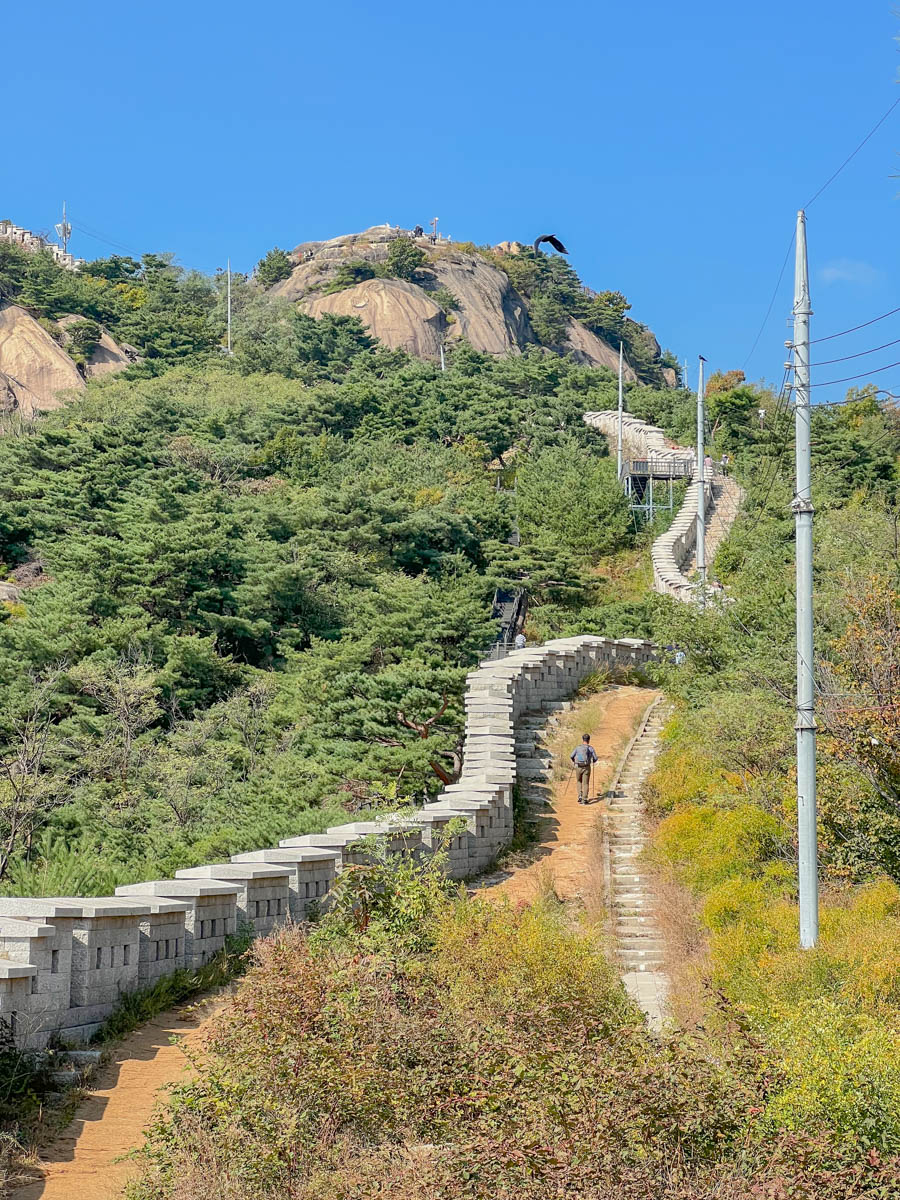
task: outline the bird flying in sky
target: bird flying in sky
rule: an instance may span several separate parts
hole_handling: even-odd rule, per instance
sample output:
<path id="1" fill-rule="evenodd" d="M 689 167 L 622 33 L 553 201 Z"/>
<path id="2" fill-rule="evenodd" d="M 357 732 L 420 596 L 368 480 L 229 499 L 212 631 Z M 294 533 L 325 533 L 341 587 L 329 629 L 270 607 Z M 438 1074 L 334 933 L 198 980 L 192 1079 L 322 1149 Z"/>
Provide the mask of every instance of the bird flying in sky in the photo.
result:
<path id="1" fill-rule="evenodd" d="M 552 234 L 538 237 L 533 244 L 535 254 L 542 253 L 539 248 L 542 243 L 548 243 L 556 250 L 560 253 L 566 255 L 568 252 L 565 246 L 557 236 Z"/>

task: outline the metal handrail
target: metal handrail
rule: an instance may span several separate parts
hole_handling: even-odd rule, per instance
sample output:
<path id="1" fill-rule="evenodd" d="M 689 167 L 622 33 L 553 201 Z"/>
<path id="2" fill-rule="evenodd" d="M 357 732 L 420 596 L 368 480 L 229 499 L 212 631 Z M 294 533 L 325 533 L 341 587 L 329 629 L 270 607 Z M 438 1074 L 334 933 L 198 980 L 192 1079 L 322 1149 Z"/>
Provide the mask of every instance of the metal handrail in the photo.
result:
<path id="1" fill-rule="evenodd" d="M 687 458 L 676 460 L 661 460 L 660 459 L 637 459 L 628 461 L 626 465 L 628 474 L 642 476 L 653 476 L 659 478 L 679 478 L 690 477 L 694 469 L 693 461 Z"/>

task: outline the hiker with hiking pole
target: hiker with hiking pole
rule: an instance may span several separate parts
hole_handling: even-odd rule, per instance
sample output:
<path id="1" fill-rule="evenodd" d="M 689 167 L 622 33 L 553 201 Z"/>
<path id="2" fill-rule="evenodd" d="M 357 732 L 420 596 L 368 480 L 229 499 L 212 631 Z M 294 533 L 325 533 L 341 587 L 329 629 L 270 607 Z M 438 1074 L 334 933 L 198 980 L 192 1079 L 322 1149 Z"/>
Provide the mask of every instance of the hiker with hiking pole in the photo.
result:
<path id="1" fill-rule="evenodd" d="M 592 765 L 599 760 L 590 742 L 590 733 L 583 733 L 581 744 L 574 749 L 570 757 L 573 764 L 577 780 L 578 796 L 578 804 L 585 804 L 589 803 L 591 771 Z"/>

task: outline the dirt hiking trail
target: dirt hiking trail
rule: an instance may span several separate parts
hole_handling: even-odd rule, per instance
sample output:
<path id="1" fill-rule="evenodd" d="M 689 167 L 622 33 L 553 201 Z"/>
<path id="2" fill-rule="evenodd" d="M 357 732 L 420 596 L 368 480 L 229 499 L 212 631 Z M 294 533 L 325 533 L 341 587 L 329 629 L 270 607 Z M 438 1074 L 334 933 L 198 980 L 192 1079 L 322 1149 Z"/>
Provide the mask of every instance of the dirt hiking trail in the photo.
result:
<path id="1" fill-rule="evenodd" d="M 576 703 L 547 735 L 546 744 L 553 757 L 547 772 L 549 783 L 542 786 L 547 803 L 537 810 L 537 843 L 521 856 L 511 856 L 506 870 L 492 873 L 479 879 L 476 890 L 486 895 L 509 898 L 513 903 L 527 903 L 550 886 L 562 901 L 581 900 L 588 908 L 599 910 L 604 906 L 601 849 L 600 818 L 606 803 L 605 795 L 621 756 L 636 731 L 644 713 L 659 694 L 651 689 L 628 686 L 612 687 Z M 590 805 L 579 805 L 569 757 L 584 731 L 589 733 L 598 759 L 592 774 Z"/>
<path id="2" fill-rule="evenodd" d="M 222 997 L 182 1006 L 159 1015 L 119 1043 L 111 1060 L 97 1071 L 90 1084 L 91 1092 L 79 1103 L 73 1118 L 57 1138 L 41 1150 L 39 1166 L 34 1170 L 40 1176 L 11 1192 L 11 1200 L 117 1200 L 136 1167 L 132 1161 L 114 1161 L 142 1142 L 144 1129 L 150 1120 L 162 1087 L 190 1077 L 189 1065 L 183 1049 L 169 1040 L 176 1035 L 189 1048 L 197 1048 L 216 1014 L 227 1001 Z"/>
<path id="3" fill-rule="evenodd" d="M 657 693 L 647 688 L 616 686 L 585 699 L 563 714 L 545 740 L 553 755 L 543 787 L 545 803 L 538 813 L 538 840 L 520 859 L 478 881 L 477 893 L 528 903 L 550 884 L 562 900 L 580 900 L 599 911 L 603 904 L 599 824 L 605 794 L 621 755 Z M 90 1093 L 78 1106 L 71 1123 L 41 1151 L 35 1179 L 11 1192 L 11 1200 L 119 1200 L 126 1183 L 138 1168 L 133 1161 L 115 1161 L 140 1144 L 160 1097 L 161 1088 L 189 1077 L 189 1066 L 183 1049 L 169 1040 L 176 1035 L 189 1048 L 198 1049 L 216 1014 L 228 1000 L 221 997 L 162 1013 L 118 1044 L 113 1059 L 95 1074 Z M 593 771 L 590 805 L 579 806 L 568 757 L 583 732 L 589 732 L 599 760 Z"/>

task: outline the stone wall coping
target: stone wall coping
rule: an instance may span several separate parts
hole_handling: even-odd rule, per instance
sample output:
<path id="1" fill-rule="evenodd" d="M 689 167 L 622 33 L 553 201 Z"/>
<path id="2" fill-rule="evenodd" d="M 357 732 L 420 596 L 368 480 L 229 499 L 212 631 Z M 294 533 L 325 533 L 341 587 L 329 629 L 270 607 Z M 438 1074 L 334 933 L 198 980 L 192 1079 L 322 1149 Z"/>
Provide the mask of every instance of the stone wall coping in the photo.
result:
<path id="1" fill-rule="evenodd" d="M 208 881 L 198 880 L 174 879 L 170 880 L 156 880 L 116 887 L 116 896 L 139 896 L 143 894 L 156 895 L 174 899 L 185 897 L 195 897 L 237 895 L 241 889 L 237 886 L 213 880 Z"/>
<path id="2" fill-rule="evenodd" d="M 40 923 L 37 919 L 31 920 L 1 916 L 0 921 L 0 937 L 6 936 L 10 937 L 39 939 L 56 935 L 56 929 L 52 925 Z"/>
<path id="3" fill-rule="evenodd" d="M 13 962 L 9 960 L 0 959 L 0 979 L 9 979 L 35 977 L 38 973 L 38 968 L 30 964 Z"/>
<path id="4" fill-rule="evenodd" d="M 289 871 L 274 864 L 256 863 L 229 863 L 223 864 L 204 865 L 176 870 L 175 878 L 179 880 L 188 879 L 209 879 L 222 882 L 261 879 L 289 879 L 290 875 Z"/>
<path id="5" fill-rule="evenodd" d="M 136 914 L 134 906 L 124 904 L 113 897 L 70 897 L 66 898 L 38 897 L 2 897 L 0 901 L 0 915 L 29 917 L 30 916 L 53 918 L 86 919 L 105 916 L 131 916 Z M 149 908 L 142 906 L 149 914 Z"/>
<path id="6" fill-rule="evenodd" d="M 238 864 L 255 862 L 272 863 L 290 863 L 321 862 L 330 861 L 338 864 L 341 860 L 341 853 L 339 849 L 331 849 L 327 847 L 309 846 L 279 846 L 277 847 L 242 853 L 232 856 L 231 861 Z"/>
<path id="7" fill-rule="evenodd" d="M 176 913 L 185 913 L 191 911 L 192 904 L 169 897 L 159 896 L 144 893 L 139 896 L 125 896 L 117 897 L 118 903 L 122 906 L 126 905 L 139 915 L 162 915 Z"/>
<path id="8" fill-rule="evenodd" d="M 290 838 L 284 839 L 278 844 L 282 847 L 288 849 L 296 847 L 303 848 L 340 849 L 361 839 L 361 835 L 357 833 L 324 833 L 320 834 L 304 835 L 295 839 Z"/>

